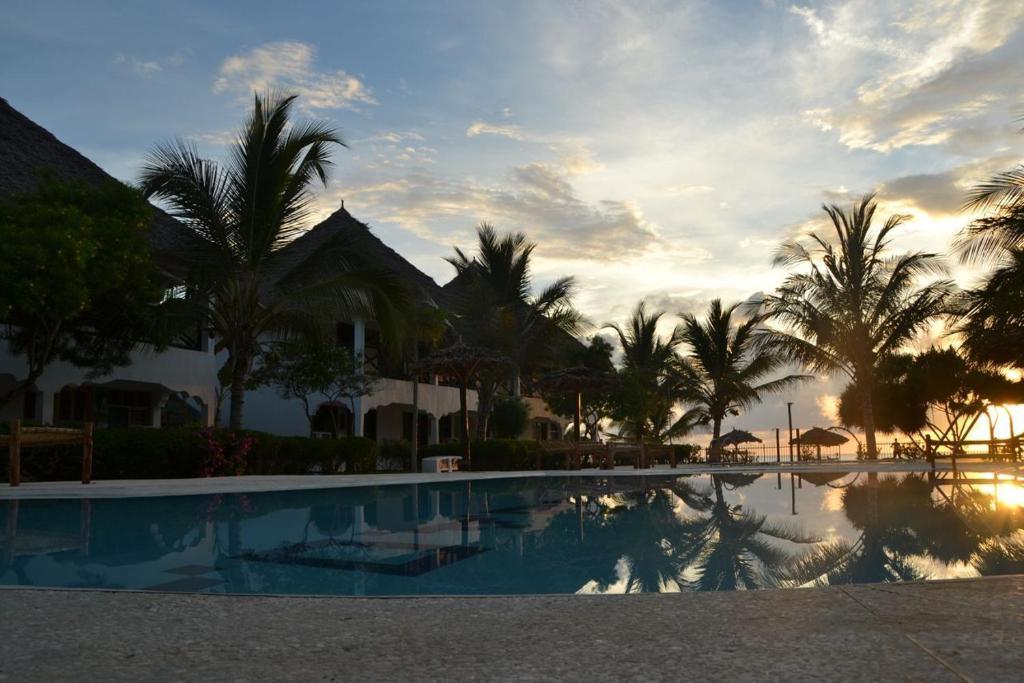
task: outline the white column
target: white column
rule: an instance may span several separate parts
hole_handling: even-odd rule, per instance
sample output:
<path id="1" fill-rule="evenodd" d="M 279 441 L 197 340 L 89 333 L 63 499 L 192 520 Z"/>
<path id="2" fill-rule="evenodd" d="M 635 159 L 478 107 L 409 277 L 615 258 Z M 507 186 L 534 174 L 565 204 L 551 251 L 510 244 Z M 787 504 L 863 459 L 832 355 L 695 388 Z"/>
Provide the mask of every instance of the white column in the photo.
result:
<path id="1" fill-rule="evenodd" d="M 37 412 L 40 417 L 41 424 L 52 424 L 54 417 L 54 402 L 56 393 L 51 391 L 47 391 L 40 389 L 37 399 L 41 404 Z"/>
<path id="2" fill-rule="evenodd" d="M 428 417 L 428 444 L 433 445 L 439 443 L 439 418 L 431 414 Z"/>

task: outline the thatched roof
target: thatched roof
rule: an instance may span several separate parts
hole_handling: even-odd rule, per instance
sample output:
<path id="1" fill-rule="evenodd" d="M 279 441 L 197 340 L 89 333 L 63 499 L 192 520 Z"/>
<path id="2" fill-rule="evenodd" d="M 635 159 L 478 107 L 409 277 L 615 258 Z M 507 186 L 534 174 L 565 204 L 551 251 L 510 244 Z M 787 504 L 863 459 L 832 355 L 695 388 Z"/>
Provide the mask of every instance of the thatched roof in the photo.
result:
<path id="1" fill-rule="evenodd" d="M 797 476 L 801 479 L 816 486 L 824 486 L 832 482 L 837 481 L 847 476 L 850 472 L 800 472 Z"/>
<path id="2" fill-rule="evenodd" d="M 60 181 L 96 185 L 114 178 L 94 163 L 16 110 L 4 99 L 0 97 L 0 196 L 32 191 L 46 174 Z M 187 228 L 160 209 L 155 208 L 149 239 L 156 260 L 166 269 L 179 274 L 188 261 L 184 255 L 195 238 Z"/>
<path id="3" fill-rule="evenodd" d="M 498 370 L 509 366 L 511 362 L 508 358 L 488 348 L 471 346 L 459 343 L 439 350 L 415 364 L 414 370 L 432 372 L 444 375 L 456 376 L 464 379 L 472 376 L 477 373 Z"/>
<path id="4" fill-rule="evenodd" d="M 734 429 L 729 432 L 721 436 L 717 442 L 721 445 L 735 445 L 753 442 L 761 443 L 763 441 L 751 433 L 744 430 Z"/>
<path id="5" fill-rule="evenodd" d="M 607 373 L 582 365 L 572 367 L 549 373 L 535 380 L 534 384 L 543 391 L 580 391 L 606 387 L 612 384 L 614 377 Z"/>
<path id="6" fill-rule="evenodd" d="M 375 236 L 367 225 L 354 218 L 343 206 L 327 218 L 290 243 L 282 250 L 277 268 L 269 277 L 272 282 L 281 281 L 301 265 L 306 264 L 312 259 L 325 259 L 324 267 L 330 267 L 331 251 L 336 249 L 339 258 L 357 259 L 352 265 L 381 269 L 392 273 L 427 299 L 440 306 L 445 299 L 445 295 L 435 281 Z"/>
<path id="7" fill-rule="evenodd" d="M 838 446 L 846 443 L 850 440 L 842 435 L 835 432 L 817 427 L 815 427 L 800 435 L 799 440 L 795 437 L 791 439 L 791 444 L 809 445 L 814 446 L 827 446 L 825 447 Z"/>

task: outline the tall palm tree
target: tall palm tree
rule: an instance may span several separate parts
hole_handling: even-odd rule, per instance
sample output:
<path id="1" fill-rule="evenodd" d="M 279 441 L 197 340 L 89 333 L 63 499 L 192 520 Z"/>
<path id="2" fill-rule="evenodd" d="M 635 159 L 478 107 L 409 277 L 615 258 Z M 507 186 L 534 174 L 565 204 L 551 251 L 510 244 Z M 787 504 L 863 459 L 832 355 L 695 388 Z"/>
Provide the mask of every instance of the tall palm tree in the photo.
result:
<path id="1" fill-rule="evenodd" d="M 576 283 L 572 276 L 559 279 L 534 296 L 530 257 L 537 246 L 522 233 L 500 234 L 489 224 L 483 223 L 477 228 L 478 250 L 474 257 L 456 247 L 454 256 L 447 259 L 456 269 L 456 277 L 462 281 L 455 303 L 460 323 L 460 333 L 469 343 L 494 349 L 512 360 L 512 393 L 519 397 L 521 376 L 535 364 L 550 358 L 551 351 L 559 346 L 559 341 L 578 334 L 583 326 L 582 315 L 571 305 Z M 484 378 L 479 389 L 478 436 L 486 436 L 487 421 L 498 378 Z"/>
<path id="2" fill-rule="evenodd" d="M 957 314 L 960 323 L 956 330 L 963 336 L 963 347 L 974 360 L 992 366 L 1012 365 L 1019 368 L 1024 367 L 1024 163 L 1000 173 L 975 187 L 969 195 L 964 208 L 976 210 L 994 210 L 993 214 L 972 221 L 958 238 L 955 246 L 963 262 L 986 263 L 996 266 L 982 285 L 965 293 L 960 299 Z"/>
<path id="3" fill-rule="evenodd" d="M 847 213 L 835 205 L 823 206 L 835 234 L 810 234 L 808 243 L 798 240 L 784 242 L 775 256 L 774 264 L 794 268 L 775 293 L 764 297 L 763 303 L 769 319 L 780 326 L 763 337 L 766 346 L 813 371 L 845 374 L 859 389 L 869 459 L 877 457 L 872 390 L 879 361 L 910 344 L 934 319 L 946 312 L 947 299 L 953 290 L 953 282 L 943 277 L 943 264 L 935 254 L 919 252 L 895 254 L 889 250 L 891 233 L 906 220 L 905 216 L 891 215 L 878 230 L 872 224 L 878 202 L 869 194 Z M 926 284 L 920 284 L 926 275 L 937 278 Z"/>
<path id="4" fill-rule="evenodd" d="M 700 590 L 725 590 L 769 588 L 778 586 L 786 576 L 786 570 L 790 563 L 790 554 L 776 546 L 775 541 L 784 541 L 796 544 L 811 544 L 819 540 L 782 525 L 771 522 L 764 516 L 727 502 L 725 497 L 726 477 L 712 474 L 712 490 L 702 495 L 703 500 L 682 500 L 700 514 L 685 521 L 687 547 L 680 561 L 698 576 L 693 588 Z M 736 486 L 745 486 L 753 482 L 755 478 L 739 482 Z"/>
<path id="5" fill-rule="evenodd" d="M 645 301 L 640 301 L 625 326 L 610 324 L 606 325 L 616 333 L 623 353 L 622 366 L 617 374 L 617 386 L 614 392 L 612 416 L 620 425 L 620 434 L 633 438 L 641 448 L 657 427 L 664 427 L 665 418 L 675 401 L 680 377 L 675 353 L 681 339 L 677 328 L 666 337 L 658 333 L 658 326 L 665 313 L 661 311 L 648 311 Z M 677 423 L 662 432 L 668 433 L 685 432 L 688 425 Z"/>
<path id="6" fill-rule="evenodd" d="M 193 144 L 180 140 L 155 147 L 140 175 L 143 194 L 163 201 L 178 219 L 191 229 L 197 243 L 189 256 L 193 267 L 189 277 L 193 292 L 192 299 L 216 335 L 218 349 L 227 351 L 225 371 L 230 387 L 230 427 L 241 429 L 246 382 L 267 334 L 312 327 L 320 314 L 376 314 L 386 329 L 397 329 L 396 306 L 404 301 L 404 291 L 385 274 L 357 267 L 355 254 L 334 254 L 329 276 L 299 268 L 279 277 L 287 267 L 281 256 L 285 246 L 304 229 L 311 210 L 313 182 L 326 182 L 332 148 L 345 145 L 339 135 L 323 122 L 292 122 L 291 115 L 296 96 L 256 95 L 250 114 L 223 166 L 201 157 Z"/>
<path id="7" fill-rule="evenodd" d="M 791 374 L 765 381 L 766 377 L 776 374 L 787 364 L 786 356 L 771 347 L 758 348 L 757 343 L 762 317 L 756 316 L 734 324 L 733 317 L 739 303 L 723 309 L 720 299 L 710 303 L 705 319 L 701 320 L 691 313 L 683 314 L 680 335 L 681 341 L 689 347 L 689 355 L 680 362 L 684 380 L 680 386 L 680 398 L 686 404 L 693 406 L 687 413 L 689 422 L 713 426 L 713 445 L 720 438 L 722 421 L 729 415 L 735 415 L 761 401 L 765 395 L 784 390 L 801 381 L 808 380 L 812 376 Z M 709 456 L 714 461 L 720 458 L 720 451 L 716 447 Z"/>

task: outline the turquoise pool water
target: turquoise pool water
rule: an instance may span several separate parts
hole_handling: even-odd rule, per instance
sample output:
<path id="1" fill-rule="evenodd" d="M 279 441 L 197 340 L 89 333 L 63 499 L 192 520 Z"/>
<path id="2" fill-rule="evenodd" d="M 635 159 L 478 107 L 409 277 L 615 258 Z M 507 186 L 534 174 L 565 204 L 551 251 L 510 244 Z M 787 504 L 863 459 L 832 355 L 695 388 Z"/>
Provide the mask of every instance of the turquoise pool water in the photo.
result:
<path id="1" fill-rule="evenodd" d="M 0 502 L 0 584 L 9 585 L 245 593 L 371 595 L 567 593 L 749 589 L 835 583 L 947 578 L 1024 570 L 1024 484 L 1003 480 L 996 486 L 974 480 L 931 479 L 926 475 L 800 474 L 531 478 L 229 495 L 90 500 Z M 991 475 L 973 475 L 991 483 Z"/>

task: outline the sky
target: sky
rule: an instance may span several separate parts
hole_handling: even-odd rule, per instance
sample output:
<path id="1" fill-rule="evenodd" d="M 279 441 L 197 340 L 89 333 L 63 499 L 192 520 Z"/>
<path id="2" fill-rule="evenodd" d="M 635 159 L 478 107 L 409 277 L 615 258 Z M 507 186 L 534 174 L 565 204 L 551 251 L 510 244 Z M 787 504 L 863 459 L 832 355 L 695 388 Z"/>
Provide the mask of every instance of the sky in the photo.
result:
<path id="1" fill-rule="evenodd" d="M 488 2 L 74 2 L 7 0 L 0 7 L 0 96 L 117 177 L 132 182 L 153 145 L 174 137 L 190 139 L 212 158 L 222 158 L 256 91 L 271 88 L 298 94 L 302 117 L 329 121 L 350 145 L 336 154 L 331 180 L 316 199 L 319 219 L 344 206 L 390 245 L 441 284 L 453 275 L 444 258 L 457 246 L 473 248 L 477 223 L 487 221 L 503 231 L 525 231 L 537 244 L 534 273 L 538 287 L 565 274 L 578 278 L 578 305 L 595 325 L 623 320 L 641 298 L 672 315 L 702 310 L 713 297 L 732 303 L 773 287 L 786 274 L 770 264 L 779 241 L 821 226 L 823 201 L 848 204 L 865 192 L 876 191 L 886 212 L 912 216 L 893 244 L 895 249 L 945 251 L 953 235 L 972 217 L 959 209 L 971 184 L 1024 158 L 1019 118 L 1024 108 L 1024 2 L 975 0 L 791 2 L 615 2 L 555 0 Z M 797 424 L 829 424 L 842 381 L 833 377 L 792 392 Z M 758 429 L 785 425 L 782 397 L 736 420 L 736 426 Z M 978 275 L 953 263 L 954 274 L 966 285 Z"/>

